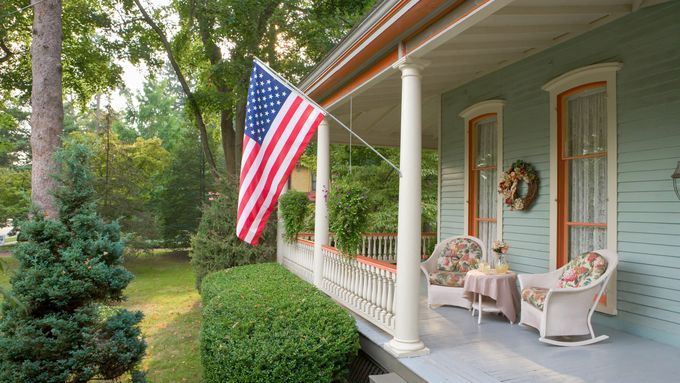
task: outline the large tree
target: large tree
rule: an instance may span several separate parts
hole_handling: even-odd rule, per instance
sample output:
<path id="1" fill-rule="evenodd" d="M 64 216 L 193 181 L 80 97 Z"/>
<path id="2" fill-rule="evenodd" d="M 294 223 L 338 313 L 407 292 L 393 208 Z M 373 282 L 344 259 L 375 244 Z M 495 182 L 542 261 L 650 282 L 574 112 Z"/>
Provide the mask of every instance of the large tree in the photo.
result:
<path id="1" fill-rule="evenodd" d="M 34 7 L 33 36 L 31 46 L 32 73 L 31 124 L 32 173 L 32 201 L 38 208 L 42 209 L 47 216 L 54 218 L 59 214 L 52 197 L 52 192 L 55 184 L 52 175 L 55 166 L 54 155 L 60 144 L 60 134 L 63 129 L 62 74 L 61 54 L 62 50 L 62 22 L 61 18 L 62 6 L 61 0 L 47 0 L 43 1 L 33 1 Z"/>
<path id="2" fill-rule="evenodd" d="M 115 9 L 120 0 L 71 0 L 62 4 L 62 0 L 33 0 L 30 7 L 26 7 L 26 0 L 3 0 L 0 4 L 0 89 L 0 157 L 4 156 L 2 166 L 12 166 L 22 159 L 17 157 L 17 151 L 25 150 L 21 137 L 21 130 L 28 112 L 32 112 L 30 118 L 32 155 L 24 159 L 33 162 L 33 202 L 50 216 L 56 214 L 50 195 L 53 184 L 50 175 L 53 166 L 52 157 L 54 149 L 59 146 L 59 135 L 63 127 L 63 113 L 62 96 L 67 96 L 83 108 L 93 95 L 105 92 L 120 83 L 121 68 L 114 60 L 121 58 L 151 60 L 148 51 L 139 47 L 148 45 L 141 37 L 127 38 L 135 35 L 133 26 L 120 22 Z M 10 151 L 3 153 L 2 149 L 8 147 Z"/>
<path id="3" fill-rule="evenodd" d="M 163 29 L 160 20 L 161 10 L 151 11 L 142 0 L 131 0 L 137 9 L 128 8 L 131 19 L 140 14 L 149 29 L 155 32 L 181 83 L 203 139 L 206 134 L 205 121 L 214 117 L 218 124 L 225 161 L 224 173 L 231 178 L 238 175 L 245 117 L 246 93 L 253 56 L 258 56 L 268 61 L 271 66 L 293 81 L 297 80 L 335 44 L 375 0 L 322 0 L 318 1 L 294 0 L 177 0 L 166 12 L 180 12 L 179 29 L 171 35 Z M 213 163 L 207 140 L 203 145 L 211 170 Z"/>

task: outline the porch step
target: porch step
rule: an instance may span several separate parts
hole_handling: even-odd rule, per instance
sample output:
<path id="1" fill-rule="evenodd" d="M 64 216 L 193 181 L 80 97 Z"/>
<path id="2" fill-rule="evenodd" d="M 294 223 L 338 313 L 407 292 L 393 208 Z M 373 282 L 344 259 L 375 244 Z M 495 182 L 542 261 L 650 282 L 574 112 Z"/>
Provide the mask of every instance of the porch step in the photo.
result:
<path id="1" fill-rule="evenodd" d="M 375 374 L 369 377 L 371 383 L 428 383 L 423 379 L 404 365 L 396 358 L 384 350 L 383 346 L 375 343 L 360 332 L 359 336 L 361 345 L 361 350 L 367 354 L 375 363 L 381 366 L 384 372 L 390 372 L 385 375 L 381 375 Z"/>
<path id="2" fill-rule="evenodd" d="M 349 380 L 347 381 L 354 383 L 370 383 L 370 376 L 380 376 L 389 372 L 377 363 L 368 355 L 362 350 L 360 350 L 357 356 L 350 366 Z"/>
<path id="3" fill-rule="evenodd" d="M 370 382 L 371 383 L 408 383 L 398 375 L 395 373 L 389 373 L 387 374 L 377 375 L 373 375 L 369 376 Z"/>

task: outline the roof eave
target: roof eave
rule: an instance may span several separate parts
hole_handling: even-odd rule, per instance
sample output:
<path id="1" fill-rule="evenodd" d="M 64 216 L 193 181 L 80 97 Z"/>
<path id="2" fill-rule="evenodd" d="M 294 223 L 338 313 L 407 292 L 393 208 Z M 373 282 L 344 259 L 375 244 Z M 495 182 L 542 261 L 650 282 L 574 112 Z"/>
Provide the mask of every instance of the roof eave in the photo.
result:
<path id="1" fill-rule="evenodd" d="M 346 34 L 346 35 L 301 81 L 298 87 L 303 90 L 307 91 L 307 88 L 325 71 L 337 61 L 339 57 L 349 49 L 363 36 L 367 33 L 370 28 L 393 9 L 401 0 L 382 0 L 372 8 L 370 12 Z"/>

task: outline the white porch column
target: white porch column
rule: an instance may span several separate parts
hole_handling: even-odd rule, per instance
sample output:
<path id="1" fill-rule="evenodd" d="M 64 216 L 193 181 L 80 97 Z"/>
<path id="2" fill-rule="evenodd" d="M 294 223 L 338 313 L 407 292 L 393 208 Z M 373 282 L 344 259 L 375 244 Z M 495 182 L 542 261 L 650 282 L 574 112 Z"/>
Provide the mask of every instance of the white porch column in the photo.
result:
<path id="1" fill-rule="evenodd" d="M 421 86 L 421 73 L 424 63 L 405 57 L 394 65 L 402 74 L 400 157 L 401 177 L 399 181 L 399 189 L 397 263 L 395 301 L 395 312 L 396 318 L 394 338 L 384 346 L 386 350 L 397 357 L 402 357 L 426 355 L 429 351 L 419 337 L 418 319 L 419 313 L 421 225 L 421 153 L 422 149 Z"/>
<path id="2" fill-rule="evenodd" d="M 285 230 L 283 223 L 283 220 L 281 212 L 280 204 L 277 204 L 277 249 L 276 253 L 277 257 L 277 263 L 283 264 L 284 253 L 287 249 L 288 245 L 283 238 L 283 234 Z M 283 196 L 288 190 L 288 183 L 286 183 L 282 189 L 281 196 Z"/>
<path id="3" fill-rule="evenodd" d="M 314 285 L 321 288 L 323 279 L 323 274 L 324 260 L 322 252 L 322 245 L 328 245 L 329 235 L 329 221 L 328 216 L 327 201 L 329 189 L 330 169 L 330 140 L 329 125 L 326 119 L 319 126 L 317 132 L 317 155 L 315 213 L 314 247 L 313 276 Z"/>

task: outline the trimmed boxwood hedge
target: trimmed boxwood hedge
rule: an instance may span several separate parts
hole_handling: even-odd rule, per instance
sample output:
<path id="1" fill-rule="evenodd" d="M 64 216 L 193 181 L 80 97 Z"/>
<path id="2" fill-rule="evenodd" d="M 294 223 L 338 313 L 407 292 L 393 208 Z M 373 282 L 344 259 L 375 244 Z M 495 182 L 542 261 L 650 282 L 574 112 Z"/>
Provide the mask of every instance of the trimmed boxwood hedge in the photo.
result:
<path id="1" fill-rule="evenodd" d="M 204 304 L 201 334 L 201 349 L 205 383 L 240 382 L 334 382 L 346 380 L 349 365 L 358 352 L 359 342 L 355 321 L 346 311 L 314 287 L 274 262 L 236 267 L 210 274 L 204 279 L 201 290 Z"/>

